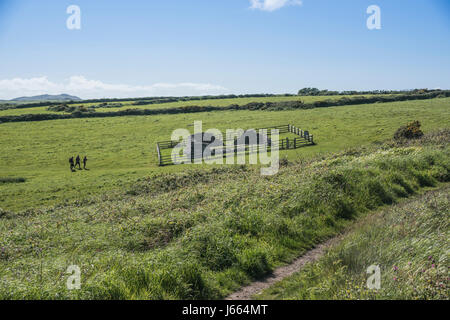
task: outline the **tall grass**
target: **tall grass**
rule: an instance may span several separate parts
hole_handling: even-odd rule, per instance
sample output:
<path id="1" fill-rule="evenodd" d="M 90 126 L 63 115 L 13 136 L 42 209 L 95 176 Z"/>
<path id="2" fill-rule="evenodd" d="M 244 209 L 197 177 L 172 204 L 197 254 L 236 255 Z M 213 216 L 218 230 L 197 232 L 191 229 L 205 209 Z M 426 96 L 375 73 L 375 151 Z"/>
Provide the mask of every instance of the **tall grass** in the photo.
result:
<path id="1" fill-rule="evenodd" d="M 256 297 L 260 299 L 425 299 L 449 299 L 448 257 L 448 239 L 450 234 L 448 210 L 450 203 L 449 186 L 436 191 L 429 192 L 415 199 L 381 211 L 360 221 L 340 244 L 334 246 L 318 262 L 308 265 L 300 272 L 278 283 Z M 366 271 L 370 265 L 379 265 L 381 278 L 380 289 L 369 289 L 366 284 L 369 276 Z"/>
<path id="2" fill-rule="evenodd" d="M 320 159 L 289 164 L 276 176 L 261 177 L 258 170 L 247 168 L 239 168 L 214 175 L 211 180 L 199 175 L 195 184 L 184 177 L 163 177 L 155 186 L 167 181 L 176 181 L 164 192 L 154 192 L 152 185 L 137 192 L 98 196 L 88 201 L 62 205 L 53 208 L 31 209 L 23 212 L 8 214 L 8 219 L 0 219 L 0 271 L 1 276 L 0 299 L 60 299 L 75 298 L 100 299 L 206 299 L 223 297 L 243 284 L 270 272 L 274 268 L 291 260 L 314 245 L 334 235 L 363 213 L 416 193 L 422 188 L 448 181 L 450 164 L 448 136 L 443 136 L 439 144 L 399 146 L 384 145 L 377 149 L 367 150 L 354 150 Z M 82 269 L 82 288 L 78 291 L 67 291 L 65 269 L 74 263 Z"/>

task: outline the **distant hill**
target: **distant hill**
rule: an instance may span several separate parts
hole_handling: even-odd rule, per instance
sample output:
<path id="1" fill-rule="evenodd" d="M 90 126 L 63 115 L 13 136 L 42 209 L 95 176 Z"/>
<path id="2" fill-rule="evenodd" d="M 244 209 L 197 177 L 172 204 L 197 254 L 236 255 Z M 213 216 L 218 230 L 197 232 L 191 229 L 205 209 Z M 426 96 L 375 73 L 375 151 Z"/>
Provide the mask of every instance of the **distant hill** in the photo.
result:
<path id="1" fill-rule="evenodd" d="M 82 99 L 81 98 L 74 96 L 73 96 L 66 94 L 61 94 L 59 95 L 42 95 L 27 97 L 20 97 L 13 99 L 9 100 L 12 101 L 28 102 L 31 101 L 79 101 Z"/>

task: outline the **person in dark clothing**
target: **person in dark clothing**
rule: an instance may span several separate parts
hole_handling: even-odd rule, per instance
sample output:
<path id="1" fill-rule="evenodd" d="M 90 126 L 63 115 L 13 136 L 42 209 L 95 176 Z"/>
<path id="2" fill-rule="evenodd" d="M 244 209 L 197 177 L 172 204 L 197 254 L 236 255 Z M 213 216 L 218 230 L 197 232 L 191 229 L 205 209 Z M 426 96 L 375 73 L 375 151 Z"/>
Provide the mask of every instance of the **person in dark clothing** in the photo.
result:
<path id="1" fill-rule="evenodd" d="M 71 158 L 69 158 L 70 169 L 73 173 L 74 169 L 74 159 L 72 156 Z"/>
<path id="2" fill-rule="evenodd" d="M 76 160 L 75 167 L 78 165 L 80 171 L 81 169 L 80 157 L 81 156 L 77 155 Z"/>
<path id="3" fill-rule="evenodd" d="M 86 165 L 88 158 L 87 160 L 87 156 L 84 156 L 83 161 L 83 169 L 87 170 L 86 169 Z"/>

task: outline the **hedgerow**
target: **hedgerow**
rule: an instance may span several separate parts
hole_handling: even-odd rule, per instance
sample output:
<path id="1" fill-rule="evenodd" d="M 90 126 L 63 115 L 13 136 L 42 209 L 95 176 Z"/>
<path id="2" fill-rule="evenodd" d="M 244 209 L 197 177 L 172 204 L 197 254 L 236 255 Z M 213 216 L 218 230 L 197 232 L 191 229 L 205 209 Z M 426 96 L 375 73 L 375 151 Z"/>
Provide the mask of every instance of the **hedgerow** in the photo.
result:
<path id="1" fill-rule="evenodd" d="M 219 111 L 242 110 L 260 110 L 275 111 L 319 108 L 350 105 L 356 105 L 395 102 L 417 100 L 424 100 L 445 97 L 450 97 L 450 90 L 448 91 L 436 91 L 421 93 L 385 96 L 380 96 L 376 95 L 368 97 L 343 97 L 337 100 L 327 100 L 305 103 L 300 100 L 276 102 L 254 102 L 243 105 L 232 104 L 228 106 L 188 106 L 172 108 L 154 109 L 129 109 L 117 111 L 101 112 L 96 112 L 91 109 L 77 109 L 70 110 L 71 114 L 29 114 L 13 116 L 4 116 L 0 117 L 0 123 L 15 122 L 38 121 L 64 119 L 85 118 L 97 118 L 127 116 L 142 116 L 168 114 L 193 113 Z"/>

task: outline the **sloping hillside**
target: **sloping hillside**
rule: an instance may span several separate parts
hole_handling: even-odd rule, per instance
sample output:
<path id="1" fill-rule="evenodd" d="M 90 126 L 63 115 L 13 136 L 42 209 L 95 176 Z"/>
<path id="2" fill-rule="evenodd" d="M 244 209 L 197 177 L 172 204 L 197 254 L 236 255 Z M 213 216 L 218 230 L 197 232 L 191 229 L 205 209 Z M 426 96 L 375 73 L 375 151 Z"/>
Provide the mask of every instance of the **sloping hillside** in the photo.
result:
<path id="1" fill-rule="evenodd" d="M 362 215 L 381 206 L 393 204 L 422 190 L 450 181 L 450 164 L 449 131 L 443 131 L 406 145 L 388 143 L 375 148 L 354 149 L 309 161 L 286 163 L 277 176 L 261 177 L 259 171 L 245 167 L 237 167 L 176 174 L 167 174 L 138 182 L 135 188 L 49 208 L 31 209 L 18 213 L 2 211 L 0 220 L 1 274 L 0 298 L 55 299 L 75 298 L 94 299 L 190 299 L 221 298 L 236 290 L 242 285 L 265 275 L 278 266 L 289 262 L 315 245 L 333 236 Z M 81 290 L 69 291 L 65 288 L 66 270 L 69 265 L 79 265 L 83 284 Z"/>
<path id="2" fill-rule="evenodd" d="M 28 102 L 47 101 L 81 101 L 81 98 L 74 96 L 66 94 L 55 95 L 51 95 L 45 94 L 46 95 L 41 95 L 25 97 L 20 97 L 12 99 L 9 101 L 22 102 Z"/>

